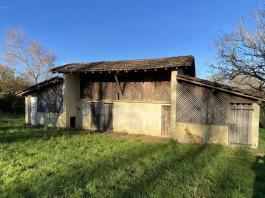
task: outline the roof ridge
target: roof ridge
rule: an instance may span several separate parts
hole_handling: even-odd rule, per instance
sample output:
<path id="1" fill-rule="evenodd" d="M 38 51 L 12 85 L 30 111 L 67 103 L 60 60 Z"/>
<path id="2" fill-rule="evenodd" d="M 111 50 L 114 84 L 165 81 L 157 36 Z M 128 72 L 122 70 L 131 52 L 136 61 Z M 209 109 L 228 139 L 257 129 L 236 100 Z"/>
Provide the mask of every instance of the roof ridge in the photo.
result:
<path id="1" fill-rule="evenodd" d="M 78 64 L 82 64 L 97 63 L 112 62 L 124 62 L 137 61 L 141 61 L 156 60 L 170 59 L 173 58 L 185 58 L 190 57 L 194 58 L 194 56 L 190 55 L 186 55 L 188 56 L 174 56 L 164 57 L 150 58 L 134 59 L 126 59 L 110 60 L 97 61 L 85 62 L 75 62 L 64 64 L 65 65 Z"/>
<path id="2" fill-rule="evenodd" d="M 111 71 L 120 70 L 133 70 L 148 69 L 159 68 L 168 67 L 189 66 L 194 66 L 195 64 L 194 58 L 191 54 L 186 56 L 179 56 L 163 57 L 155 58 L 124 60 L 101 61 L 93 62 L 89 62 L 71 63 L 56 67 L 51 69 L 52 72 L 58 72 L 62 73 L 67 72 L 76 72 L 89 70 L 93 71 L 108 71 L 113 70 Z M 142 66 L 143 68 L 140 67 Z"/>

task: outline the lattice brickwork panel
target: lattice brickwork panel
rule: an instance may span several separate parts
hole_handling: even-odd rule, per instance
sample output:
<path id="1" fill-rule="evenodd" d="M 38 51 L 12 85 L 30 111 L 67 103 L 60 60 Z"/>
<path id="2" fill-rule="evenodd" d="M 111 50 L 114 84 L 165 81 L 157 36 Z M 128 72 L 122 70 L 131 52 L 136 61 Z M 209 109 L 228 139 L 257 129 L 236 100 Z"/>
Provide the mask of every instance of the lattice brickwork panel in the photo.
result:
<path id="1" fill-rule="evenodd" d="M 143 87 L 143 82 L 127 82 L 125 83 L 121 83 L 120 82 L 123 93 L 123 96 L 122 94 L 121 99 L 126 100 L 143 100 L 143 94 L 144 96 Z"/>
<path id="2" fill-rule="evenodd" d="M 154 99 L 157 100 L 161 100 L 170 101 L 171 99 L 171 88 L 170 81 L 156 81 L 158 82 L 154 82 Z"/>
<path id="3" fill-rule="evenodd" d="M 184 83 L 178 84 L 178 90 L 177 95 L 178 99 L 177 110 L 177 121 L 180 122 L 198 123 L 203 124 L 227 124 L 228 120 L 229 104 L 229 99 L 227 95 L 222 93 L 214 93 L 212 90 L 197 86 L 182 82 Z"/>
<path id="4" fill-rule="evenodd" d="M 92 83 L 87 82 L 81 86 L 80 95 L 81 98 L 85 98 L 93 100 L 107 99 L 110 100 L 134 100 L 138 101 L 159 100 L 163 100 L 170 101 L 170 94 L 171 90 L 170 85 L 170 81 L 156 81 L 154 82 L 148 81 L 146 82 L 120 82 L 120 86 L 123 93 L 122 96 L 119 92 L 119 87 L 116 82 L 90 82 Z"/>
<path id="5" fill-rule="evenodd" d="M 57 85 L 57 86 L 49 88 L 46 89 L 37 93 L 37 98 L 38 96 L 37 103 L 37 111 L 40 112 L 47 112 L 59 113 L 63 111 L 63 98 L 62 87 L 61 85 Z"/>

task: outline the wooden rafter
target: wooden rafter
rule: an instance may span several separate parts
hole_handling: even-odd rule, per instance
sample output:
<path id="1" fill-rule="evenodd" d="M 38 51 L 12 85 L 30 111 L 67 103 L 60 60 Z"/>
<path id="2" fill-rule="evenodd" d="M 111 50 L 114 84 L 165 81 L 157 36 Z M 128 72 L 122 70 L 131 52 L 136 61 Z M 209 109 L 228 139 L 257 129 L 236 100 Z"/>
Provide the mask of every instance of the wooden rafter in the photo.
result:
<path id="1" fill-rule="evenodd" d="M 121 97 L 122 95 L 123 97 L 123 93 L 118 79 L 117 75 L 114 75 L 115 80 L 118 87 L 118 91 Z"/>

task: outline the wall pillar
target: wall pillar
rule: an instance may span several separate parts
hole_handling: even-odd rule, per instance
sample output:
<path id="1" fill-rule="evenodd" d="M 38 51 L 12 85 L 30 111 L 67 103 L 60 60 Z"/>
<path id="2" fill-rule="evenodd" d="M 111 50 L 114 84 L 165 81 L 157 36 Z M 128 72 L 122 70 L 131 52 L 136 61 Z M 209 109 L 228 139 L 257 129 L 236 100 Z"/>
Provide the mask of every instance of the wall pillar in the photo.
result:
<path id="1" fill-rule="evenodd" d="M 31 124 L 29 122 L 29 115 L 30 111 L 29 113 L 30 104 L 30 100 L 29 102 L 30 96 L 31 95 L 29 95 L 25 97 L 25 124 L 27 125 Z"/>
<path id="2" fill-rule="evenodd" d="M 177 110 L 177 76 L 178 72 L 177 70 L 173 70 L 172 72 L 171 70 L 171 104 L 170 121 L 170 129 L 171 137 L 175 136 L 176 132 L 176 128 Z"/>
<path id="3" fill-rule="evenodd" d="M 63 107 L 65 115 L 65 120 L 66 118 L 65 124 L 66 122 L 66 127 L 70 127 L 70 117 L 75 116 L 76 118 L 76 127 L 79 128 L 81 127 L 79 123 L 80 123 L 79 120 L 80 119 L 78 115 L 79 115 L 80 108 L 78 107 L 80 98 L 80 78 L 78 74 L 65 74 L 64 77 L 65 82 L 64 83 L 64 105 Z"/>
<path id="4" fill-rule="evenodd" d="M 253 109 L 252 114 L 251 131 L 251 146 L 252 148 L 256 148 L 258 147 L 259 135 L 259 123 L 260 111 L 260 107 L 257 103 L 253 103 L 252 105 Z"/>

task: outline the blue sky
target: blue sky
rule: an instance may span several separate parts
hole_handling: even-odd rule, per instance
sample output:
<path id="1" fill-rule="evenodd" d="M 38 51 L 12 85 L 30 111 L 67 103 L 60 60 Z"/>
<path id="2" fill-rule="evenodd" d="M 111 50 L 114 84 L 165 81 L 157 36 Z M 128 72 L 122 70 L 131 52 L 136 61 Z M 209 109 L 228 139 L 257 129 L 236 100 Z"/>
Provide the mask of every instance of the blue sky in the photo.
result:
<path id="1" fill-rule="evenodd" d="M 18 0 L 0 0 L 0 63 L 2 60 L 5 31 L 10 28 L 24 28 L 29 36 L 39 41 L 47 48 L 53 51 L 57 57 L 56 64 L 59 65 L 72 62 L 86 62 L 104 60 L 137 59 L 185 55 L 194 55 L 196 61 L 197 71 L 197 76 L 205 78 L 210 74 L 207 73 L 209 63 L 214 61 L 215 50 L 212 46 L 213 40 L 225 33 L 230 32 L 236 24 L 240 21 L 240 17 L 244 16 L 249 19 L 258 2 L 254 0 L 136 0 Z"/>

